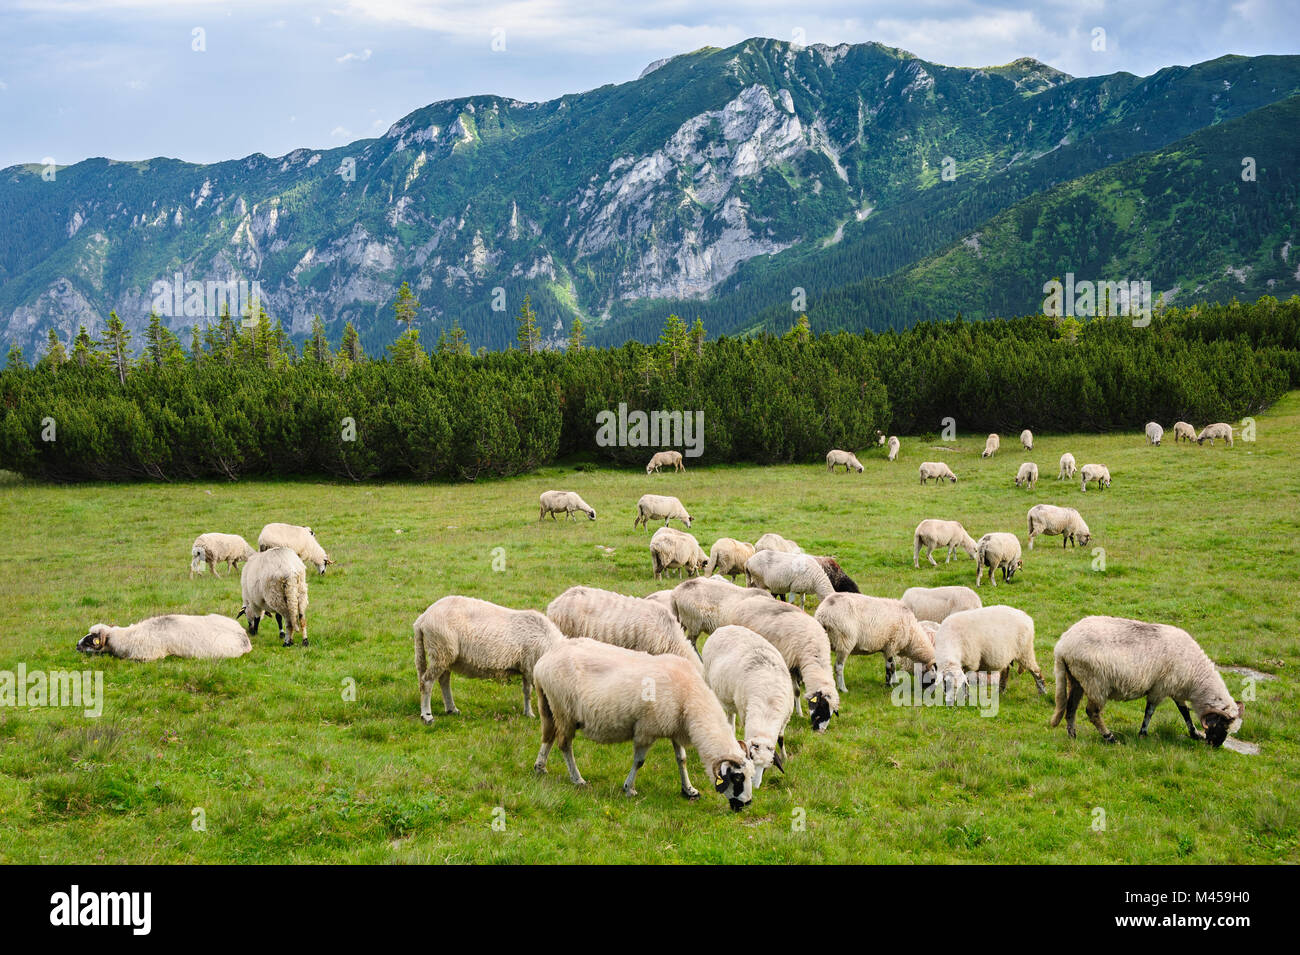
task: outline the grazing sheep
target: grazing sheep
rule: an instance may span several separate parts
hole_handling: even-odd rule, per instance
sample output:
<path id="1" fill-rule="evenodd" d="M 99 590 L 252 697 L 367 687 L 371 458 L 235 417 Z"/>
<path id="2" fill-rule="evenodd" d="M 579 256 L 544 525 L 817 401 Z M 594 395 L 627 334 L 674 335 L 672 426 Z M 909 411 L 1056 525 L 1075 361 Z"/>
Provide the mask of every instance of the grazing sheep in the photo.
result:
<path id="1" fill-rule="evenodd" d="M 855 582 L 847 574 L 833 557 L 827 556 L 818 556 L 814 558 L 826 574 L 835 592 L 845 592 L 858 593 L 859 589 Z"/>
<path id="2" fill-rule="evenodd" d="M 77 651 L 89 654 L 106 654 L 125 659 L 147 662 L 170 656 L 204 659 L 235 658 L 252 651 L 251 640 L 237 621 L 219 614 L 195 615 L 168 614 L 151 618 L 126 627 L 120 627 L 97 623 L 77 642 Z"/>
<path id="3" fill-rule="evenodd" d="M 648 521 L 652 519 L 657 520 L 662 518 L 666 527 L 671 519 L 677 519 L 687 527 L 691 527 L 692 519 L 677 497 L 647 494 L 639 499 L 637 506 L 637 516 L 634 521 L 634 528 L 640 524 L 648 529 Z"/>
<path id="4" fill-rule="evenodd" d="M 1026 487 L 1031 490 L 1035 488 L 1039 475 L 1039 471 L 1037 465 L 1032 462 L 1024 462 L 1019 468 L 1015 480 L 1016 487 Z"/>
<path id="5" fill-rule="evenodd" d="M 835 449 L 828 452 L 826 459 L 828 471 L 833 471 L 836 466 L 844 466 L 846 475 L 851 470 L 855 470 L 860 473 L 864 470 L 863 466 L 852 452 Z"/>
<path id="6" fill-rule="evenodd" d="M 1155 446 L 1159 446 L 1163 438 L 1164 430 L 1161 425 L 1153 421 L 1147 423 L 1145 427 L 1145 434 L 1149 443 Z"/>
<path id="7" fill-rule="evenodd" d="M 1086 546 L 1091 539 L 1090 529 L 1076 509 L 1044 504 L 1039 504 L 1029 509 L 1027 513 L 1029 549 L 1033 550 L 1035 538 L 1040 535 L 1050 536 L 1061 535 L 1063 539 L 1063 550 L 1069 542 L 1077 546 Z"/>
<path id="8" fill-rule="evenodd" d="M 920 664 L 928 671 L 935 664 L 934 647 L 912 611 L 899 600 L 856 594 L 834 594 L 823 601 L 816 611 L 815 618 L 825 630 L 835 657 L 835 676 L 839 692 L 848 692 L 843 675 L 849 655 L 882 653 L 885 661 L 885 681 L 890 687 L 894 683 L 897 657 L 901 655 Z"/>
<path id="9" fill-rule="evenodd" d="M 876 432 L 878 446 L 883 446 L 886 442 L 886 437 L 882 431 L 878 430 Z"/>
<path id="10" fill-rule="evenodd" d="M 1181 439 L 1190 443 L 1196 440 L 1197 436 L 1196 429 L 1190 424 L 1184 421 L 1177 421 L 1174 426 L 1175 444 Z"/>
<path id="11" fill-rule="evenodd" d="M 988 458 L 993 456 L 1000 448 L 1000 438 L 998 434 L 994 433 L 987 436 L 985 448 L 982 453 L 982 458 Z"/>
<path id="12" fill-rule="evenodd" d="M 247 561 L 241 575 L 242 606 L 238 616 L 247 615 L 249 635 L 256 635 L 263 615 L 269 612 L 275 616 L 283 646 L 292 646 L 294 632 L 301 633 L 303 647 L 309 646 L 304 616 L 308 602 L 305 564 L 293 549 L 286 547 L 277 547 L 257 553 Z M 289 630 L 286 636 L 286 620 Z"/>
<path id="13" fill-rule="evenodd" d="M 1098 464 L 1086 464 L 1081 470 L 1081 490 L 1086 492 L 1088 483 L 1095 480 L 1099 490 L 1103 488 L 1109 488 L 1111 481 L 1110 471 L 1105 466 Z"/>
<path id="14" fill-rule="evenodd" d="M 895 436 L 889 436 L 887 460 L 892 461 L 896 460 L 898 454 L 901 446 L 899 439 Z"/>
<path id="15" fill-rule="evenodd" d="M 771 550 L 758 551 L 746 563 L 745 568 L 748 587 L 765 589 L 783 600 L 794 594 L 800 595 L 801 605 L 809 592 L 823 599 L 835 591 L 826 573 L 816 558 L 805 554 L 792 554 Z"/>
<path id="16" fill-rule="evenodd" d="M 964 610 L 983 607 L 981 599 L 973 589 L 963 586 L 944 586 L 934 588 L 914 587 L 906 589 L 901 597 L 902 602 L 920 621 L 940 623 L 952 614 Z"/>
<path id="17" fill-rule="evenodd" d="M 471 597 L 451 595 L 440 599 L 428 607 L 413 623 L 415 661 L 420 693 L 420 715 L 425 724 L 432 724 L 431 692 L 435 681 L 440 685 L 446 715 L 459 714 L 451 690 L 451 673 L 468 677 L 502 680 L 517 674 L 522 677 L 524 716 L 533 717 L 531 702 L 534 666 L 543 654 L 565 640 L 558 628 L 540 612 L 533 610 L 516 610 Z"/>
<path id="18" fill-rule="evenodd" d="M 996 532 L 984 535 L 977 543 L 977 587 L 981 584 L 983 572 L 987 566 L 993 587 L 997 587 L 995 573 L 998 569 L 1002 569 L 1004 581 L 1009 581 L 1023 566 L 1022 553 L 1019 541 L 1013 534 Z"/>
<path id="19" fill-rule="evenodd" d="M 694 800 L 699 796 L 687 774 L 685 744 L 695 747 L 720 793 L 727 797 L 730 807 L 737 812 L 751 802 L 754 765 L 732 732 L 723 709 L 697 669 L 672 656 L 654 656 L 586 639 L 566 640 L 548 652 L 534 667 L 541 719 L 541 746 L 534 764 L 534 773 L 544 773 L 551 746 L 558 744 L 574 785 L 586 785 L 573 758 L 572 743 L 578 730 L 595 743 L 634 742 L 633 765 L 622 786 L 627 796 L 636 796 L 635 779 L 651 745 L 660 738 L 670 739 L 678 765 L 682 796 Z"/>
<path id="20" fill-rule="evenodd" d="M 575 512 L 581 512 L 586 514 L 590 520 L 596 520 L 596 512 L 576 492 L 570 491 L 548 490 L 540 495 L 539 523 L 549 514 L 555 522 L 555 513 L 566 513 L 566 520 L 576 521 Z"/>
<path id="21" fill-rule="evenodd" d="M 546 615 L 568 638 L 587 638 L 633 650 L 654 654 L 670 654 L 682 657 L 698 668 L 700 664 L 700 658 L 692 643 L 687 640 L 677 619 L 659 603 L 586 586 L 573 586 L 556 598 L 547 606 Z"/>
<path id="22" fill-rule="evenodd" d="M 649 546 L 652 559 L 652 568 L 656 580 L 660 580 L 664 571 L 676 568 L 680 578 L 684 572 L 693 576 L 699 573 L 701 569 L 707 562 L 708 558 L 693 535 L 665 525 L 657 529 L 651 539 Z"/>
<path id="23" fill-rule="evenodd" d="M 673 609 L 687 639 L 694 645 L 702 633 L 712 633 L 726 624 L 730 603 L 757 595 L 761 595 L 775 602 L 767 592 L 738 586 L 719 576 L 709 576 L 684 581 L 672 590 Z"/>
<path id="24" fill-rule="evenodd" d="M 315 565 L 320 574 L 324 574 L 327 566 L 335 563 L 326 553 L 317 540 L 311 528 L 281 523 L 268 523 L 262 530 L 258 537 L 259 551 L 265 551 L 277 547 L 287 547 L 294 551 L 303 561 Z"/>
<path id="25" fill-rule="evenodd" d="M 947 548 L 947 557 L 945 563 L 950 563 L 955 549 L 960 548 L 974 558 L 977 552 L 976 542 L 959 522 L 934 519 L 926 519 L 919 523 L 914 532 L 914 567 L 919 568 L 919 556 L 922 550 L 926 550 L 928 559 L 932 565 L 938 566 L 932 554 L 937 549 Z"/>
<path id="26" fill-rule="evenodd" d="M 1205 427 L 1197 437 L 1197 443 L 1202 444 L 1208 439 L 1213 447 L 1215 439 L 1224 439 L 1229 447 L 1233 446 L 1234 440 L 1232 427 L 1225 423 L 1214 423 Z"/>
<path id="27" fill-rule="evenodd" d="M 658 472 L 661 467 L 672 466 L 677 473 L 685 471 L 682 454 L 674 450 L 666 450 L 655 453 L 646 466 L 646 473 Z"/>
<path id="28" fill-rule="evenodd" d="M 1020 435 L 1020 442 L 1025 450 L 1033 450 L 1033 433 L 1028 429 L 1024 429 Z"/>
<path id="29" fill-rule="evenodd" d="M 217 565 L 224 562 L 233 570 L 238 570 L 240 562 L 244 561 L 256 553 L 241 535 L 210 532 L 198 535 L 192 545 L 191 553 L 190 578 L 197 572 L 202 573 L 205 565 L 210 569 L 214 577 L 220 577 L 217 570 Z"/>
<path id="30" fill-rule="evenodd" d="M 1204 739 L 1214 748 L 1222 745 L 1227 735 L 1238 730 L 1245 712 L 1243 704 L 1233 699 L 1212 660 L 1186 631 L 1173 626 L 1107 616 L 1089 616 L 1072 625 L 1059 639 L 1054 648 L 1055 710 L 1049 725 L 1055 727 L 1065 715 L 1069 737 L 1075 737 L 1075 718 L 1079 701 L 1087 695 L 1086 714 L 1108 744 L 1118 741 L 1102 721 L 1101 711 L 1108 700 L 1126 701 L 1146 697 L 1146 709 L 1138 736 L 1145 737 L 1156 706 L 1167 697 L 1173 699 L 1193 739 Z M 1192 721 L 1188 702 L 1206 731 L 1202 735 Z"/>
<path id="31" fill-rule="evenodd" d="M 744 573 L 744 563 L 757 552 L 752 544 L 725 537 L 714 542 L 703 572 L 705 576 L 711 576 L 715 573 L 725 575 L 734 579 L 737 574 Z"/>
<path id="32" fill-rule="evenodd" d="M 743 725 L 745 753 L 755 766 L 754 789 L 759 788 L 765 769 L 773 764 L 784 774 L 784 732 L 793 712 L 795 697 L 785 662 L 774 646 L 758 634 L 744 627 L 729 625 L 721 627 L 711 635 L 705 645 L 703 659 L 705 679 L 731 720 L 734 734 L 738 714 Z"/>
<path id="33" fill-rule="evenodd" d="M 756 552 L 767 550 L 799 554 L 803 553 L 802 548 L 793 541 L 774 533 L 765 533 L 755 543 L 754 547 Z"/>
<path id="34" fill-rule="evenodd" d="M 1075 457 L 1071 453 L 1067 452 L 1060 457 L 1060 469 L 1058 475 L 1058 480 L 1067 479 L 1072 479 L 1077 471 L 1077 465 Z"/>
<path id="35" fill-rule="evenodd" d="M 999 686 L 1006 688 L 1012 664 L 1016 664 L 1022 673 L 1027 671 L 1032 674 L 1040 695 L 1045 695 L 1046 689 L 1034 652 L 1034 626 L 1032 618 L 1021 610 L 1006 605 L 994 605 L 952 614 L 940 626 L 935 637 L 935 662 L 944 691 L 945 702 L 951 704 L 959 690 L 967 684 L 967 672 L 1000 673 Z"/>
<path id="36" fill-rule="evenodd" d="M 924 462 L 919 466 L 920 483 L 924 485 L 931 477 L 939 483 L 946 479 L 955 485 L 957 478 L 945 463 L 939 462 Z"/>

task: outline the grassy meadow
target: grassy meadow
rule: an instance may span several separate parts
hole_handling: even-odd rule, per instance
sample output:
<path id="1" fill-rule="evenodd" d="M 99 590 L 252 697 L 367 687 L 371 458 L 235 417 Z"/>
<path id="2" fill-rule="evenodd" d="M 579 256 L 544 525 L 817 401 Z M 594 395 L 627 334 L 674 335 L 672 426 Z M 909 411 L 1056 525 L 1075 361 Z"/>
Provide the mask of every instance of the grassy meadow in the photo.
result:
<path id="1" fill-rule="evenodd" d="M 1257 417 L 1257 440 L 1233 448 L 1179 445 L 1147 446 L 1141 433 L 1039 437 L 1029 453 L 1008 433 L 996 458 L 981 460 L 984 434 L 963 434 L 946 449 L 909 437 L 892 465 L 878 448 L 864 451 L 865 474 L 827 474 L 823 465 L 698 467 L 654 476 L 581 464 L 475 485 L 266 482 L 48 486 L 12 480 L 0 486 L 0 670 L 103 669 L 106 701 L 97 720 L 72 709 L 0 707 L 0 862 L 752 862 L 1235 863 L 1300 861 L 1296 669 L 1300 599 L 1300 392 Z M 1226 675 L 1234 695 L 1249 693 L 1241 739 L 1261 747 L 1253 756 L 1191 742 L 1172 703 L 1161 704 L 1148 739 L 1137 739 L 1143 703 L 1110 703 L 1105 717 L 1124 745 L 1106 746 L 1080 710 L 1078 740 L 1046 727 L 1052 709 L 1027 676 L 1014 679 L 991 719 L 970 708 L 892 706 L 879 656 L 851 660 L 840 714 L 822 735 L 796 717 L 787 733 L 788 774 L 770 772 L 747 812 L 731 814 L 690 752 L 699 802 L 682 800 L 669 744 L 657 742 L 637 780 L 638 798 L 621 795 L 632 745 L 600 746 L 578 737 L 575 757 L 590 787 L 573 788 L 556 753 L 545 778 L 531 775 L 539 725 L 521 714 L 518 686 L 452 677 L 459 716 L 443 716 L 436 689 L 434 726 L 420 723 L 410 624 L 433 601 L 452 592 L 539 610 L 567 586 L 580 583 L 641 595 L 663 587 L 651 578 L 647 531 L 632 529 L 635 499 L 646 491 L 677 494 L 690 508 L 701 543 L 778 531 L 814 553 L 834 554 L 865 593 L 897 597 L 908 585 L 974 584 L 975 564 L 962 553 L 940 568 L 911 567 L 912 528 L 924 517 L 960 519 L 974 535 L 1001 529 L 1025 537 L 1025 510 L 1043 501 L 1078 507 L 1095 535 L 1090 547 L 1063 551 L 1058 539 L 1044 539 L 1011 584 L 982 589 L 985 603 L 1008 602 L 1034 616 L 1038 659 L 1051 688 L 1052 646 L 1064 629 L 1091 612 L 1131 616 L 1186 627 L 1216 661 L 1277 676 L 1244 689 L 1242 676 Z M 336 562 L 325 577 L 310 576 L 309 647 L 282 648 L 270 624 L 241 660 L 140 663 L 78 655 L 73 646 L 94 622 L 125 624 L 162 612 L 235 614 L 240 604 L 237 576 L 188 578 L 189 544 L 200 531 L 239 532 L 250 540 L 272 519 L 311 525 Z M 537 523 L 537 495 L 548 488 L 577 489 L 598 512 L 597 522 Z M 1055 480 L 1059 455 L 1109 465 L 1115 483 L 1106 493 Z M 916 466 L 945 459 L 961 478 L 956 486 L 920 487 Z M 1034 492 L 1014 488 L 1013 475 L 1022 460 L 1036 461 L 1043 478 Z"/>

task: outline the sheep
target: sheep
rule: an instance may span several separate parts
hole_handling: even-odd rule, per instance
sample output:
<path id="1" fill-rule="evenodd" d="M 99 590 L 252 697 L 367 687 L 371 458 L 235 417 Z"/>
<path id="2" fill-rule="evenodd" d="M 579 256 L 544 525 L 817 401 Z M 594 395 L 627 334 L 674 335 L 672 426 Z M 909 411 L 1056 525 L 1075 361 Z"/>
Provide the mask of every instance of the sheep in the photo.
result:
<path id="1" fill-rule="evenodd" d="M 804 553 L 802 549 L 796 542 L 787 539 L 778 534 L 769 532 L 761 536 L 754 544 L 755 552 L 769 550 L 798 554 Z"/>
<path id="2" fill-rule="evenodd" d="M 277 547 L 289 547 L 305 562 L 315 565 L 319 573 L 323 575 L 329 565 L 335 563 L 326 553 L 317 540 L 311 528 L 281 523 L 269 523 L 263 527 L 258 539 L 259 551 L 265 551 Z"/>
<path id="3" fill-rule="evenodd" d="M 224 562 L 233 570 L 238 570 L 240 562 L 244 561 L 256 553 L 241 535 L 210 532 L 198 535 L 192 545 L 191 553 L 190 578 L 197 572 L 202 573 L 205 564 L 210 570 L 214 577 L 220 577 L 216 566 Z"/>
<path id="4" fill-rule="evenodd" d="M 790 604 L 772 600 L 767 594 L 756 594 L 741 599 L 725 601 L 722 605 L 726 623 L 746 627 L 764 637 L 780 652 L 790 672 L 792 685 L 797 697 L 801 683 L 805 687 L 812 729 L 817 732 L 823 732 L 840 706 L 831 666 L 830 643 L 825 631 L 813 617 Z M 796 699 L 795 714 L 802 715 L 801 703 Z"/>
<path id="5" fill-rule="evenodd" d="M 1028 429 L 1024 429 L 1020 435 L 1020 442 L 1025 450 L 1033 450 L 1033 433 Z"/>
<path id="6" fill-rule="evenodd" d="M 775 602 L 767 592 L 740 587 L 719 576 L 712 576 L 686 580 L 672 590 L 673 611 L 686 637 L 694 646 L 700 635 L 705 632 L 711 633 L 727 623 L 729 604 L 756 595 L 762 595 Z"/>
<path id="7" fill-rule="evenodd" d="M 770 550 L 758 551 L 746 562 L 745 569 L 748 587 L 762 588 L 784 599 L 787 595 L 800 594 L 801 604 L 809 592 L 823 599 L 835 591 L 817 558 L 804 554 L 791 554 Z"/>
<path id="8" fill-rule="evenodd" d="M 674 450 L 666 450 L 655 453 L 646 466 L 646 474 L 657 473 L 661 467 L 670 466 L 677 472 L 684 472 L 685 470 L 682 454 Z"/>
<path id="9" fill-rule="evenodd" d="M 725 714 L 731 717 L 734 734 L 738 714 L 743 725 L 745 753 L 755 766 L 754 789 L 760 788 L 764 771 L 773 764 L 783 774 L 785 753 L 784 732 L 793 712 L 795 697 L 785 662 L 774 646 L 757 633 L 740 626 L 729 625 L 718 628 L 706 642 L 703 657 L 705 680 L 722 705 Z"/>
<path id="10" fill-rule="evenodd" d="M 855 470 L 860 473 L 865 469 L 856 456 L 852 452 L 835 449 L 828 452 L 826 457 L 827 469 L 832 472 L 836 466 L 844 466 L 846 475 L 851 470 Z"/>
<path id="11" fill-rule="evenodd" d="M 1072 479 L 1077 471 L 1077 465 L 1075 457 L 1071 453 L 1067 452 L 1062 454 L 1060 461 L 1060 467 L 1058 475 L 1058 480 L 1065 480 Z"/>
<path id="12" fill-rule="evenodd" d="M 671 656 L 655 656 L 587 639 L 564 641 L 544 655 L 534 668 L 541 720 L 541 745 L 533 767 L 535 773 L 544 774 L 550 751 L 557 743 L 565 760 L 571 782 L 586 786 L 573 757 L 572 743 L 579 728 L 585 737 L 597 743 L 634 742 L 633 765 L 622 786 L 627 797 L 636 796 L 635 779 L 651 745 L 662 737 L 671 740 L 679 771 L 682 795 L 692 801 L 700 796 L 688 778 L 685 747 L 688 742 L 696 749 L 714 781 L 715 789 L 726 797 L 733 812 L 750 804 L 755 766 L 731 730 L 721 704 L 707 686 L 700 671 Z"/>
<path id="13" fill-rule="evenodd" d="M 1215 439 L 1224 439 L 1229 447 L 1232 447 L 1234 442 L 1233 431 L 1232 427 L 1228 424 L 1220 422 L 1206 426 L 1196 438 L 1198 444 L 1202 444 L 1208 439 L 1213 447 Z"/>
<path id="14" fill-rule="evenodd" d="M 649 546 L 652 559 L 652 568 L 656 580 L 660 580 L 663 572 L 670 569 L 677 568 L 679 577 L 685 571 L 694 577 L 707 562 L 708 558 L 693 535 L 667 526 L 657 528 L 651 539 Z"/>
<path id="15" fill-rule="evenodd" d="M 1081 470 L 1081 490 L 1086 492 L 1088 483 L 1096 480 L 1098 489 L 1107 488 L 1111 485 L 1111 477 L 1108 468 L 1099 464 L 1085 464 Z"/>
<path id="16" fill-rule="evenodd" d="M 1032 618 L 1021 610 L 1005 605 L 994 605 L 952 614 L 940 626 L 935 636 L 935 659 L 938 677 L 942 681 L 945 703 L 951 704 L 962 687 L 966 685 L 968 672 L 984 672 L 999 673 L 999 686 L 1006 688 L 1012 664 L 1016 664 L 1022 673 L 1028 670 L 1033 676 L 1040 696 L 1046 695 L 1046 688 L 1034 652 L 1034 626 Z"/>
<path id="17" fill-rule="evenodd" d="M 576 492 L 570 491 L 548 490 L 540 495 L 539 523 L 549 514 L 556 521 L 555 513 L 566 513 L 566 520 L 576 521 L 575 512 L 581 512 L 586 514 L 590 520 L 596 520 L 596 512 Z"/>
<path id="18" fill-rule="evenodd" d="M 469 677 L 502 680 L 517 674 L 522 678 L 523 712 L 526 717 L 534 717 L 531 701 L 535 665 L 545 653 L 562 642 L 565 638 L 552 621 L 536 610 L 516 610 L 467 596 L 448 595 L 430 605 L 413 623 L 415 663 L 420 693 L 420 715 L 424 724 L 431 725 L 434 720 L 431 704 L 432 684 L 439 683 L 446 715 L 460 714 L 454 702 L 451 687 L 451 673 Z"/>
<path id="19" fill-rule="evenodd" d="M 816 611 L 815 618 L 825 630 L 835 657 L 835 676 L 839 692 L 848 692 L 843 675 L 849 655 L 882 653 L 885 660 L 885 680 L 888 687 L 895 682 L 896 658 L 901 655 L 917 662 L 927 671 L 934 666 L 934 647 L 912 611 L 899 600 L 856 594 L 834 594 L 823 601 Z"/>
<path id="20" fill-rule="evenodd" d="M 876 433 L 878 446 L 884 446 L 886 442 L 886 437 L 883 432 L 877 429 Z"/>
<path id="21" fill-rule="evenodd" d="M 982 453 L 982 458 L 988 458 L 993 456 L 1000 448 L 1000 438 L 998 434 L 994 433 L 988 435 L 984 449 Z"/>
<path id="22" fill-rule="evenodd" d="M 241 575 L 242 606 L 237 617 L 247 615 L 249 635 L 256 635 L 263 615 L 269 612 L 275 616 L 283 646 L 292 646 L 295 631 L 301 634 L 303 647 L 308 646 L 305 616 L 308 600 L 305 564 L 290 547 L 276 547 L 257 553 L 247 561 Z M 286 620 L 289 629 L 286 636 Z"/>
<path id="23" fill-rule="evenodd" d="M 1175 444 L 1181 439 L 1190 443 L 1196 440 L 1197 436 L 1196 429 L 1190 424 L 1184 421 L 1177 421 L 1174 426 Z"/>
<path id="24" fill-rule="evenodd" d="M 125 627 L 97 623 L 77 642 L 76 649 L 89 655 L 108 654 L 119 658 L 149 663 L 169 656 L 203 659 L 223 659 L 239 657 L 253 650 L 251 640 L 237 621 L 219 614 L 195 615 L 168 614 L 150 618 Z"/>
<path id="25" fill-rule="evenodd" d="M 1161 425 L 1153 421 L 1147 423 L 1145 427 L 1145 435 L 1149 443 L 1155 446 L 1159 446 L 1163 437 L 1164 431 Z"/>
<path id="26" fill-rule="evenodd" d="M 1029 549 L 1033 550 L 1035 538 L 1040 535 L 1054 536 L 1060 534 L 1063 539 L 1063 550 L 1069 542 L 1077 546 L 1086 546 L 1091 540 L 1090 529 L 1076 509 L 1044 504 L 1039 504 L 1029 509 L 1027 513 Z"/>
<path id="27" fill-rule="evenodd" d="M 703 571 L 705 576 L 711 576 L 715 573 L 725 575 L 734 579 L 737 574 L 744 573 L 744 563 L 756 553 L 754 545 L 731 538 L 723 537 L 714 542 Z"/>
<path id="28" fill-rule="evenodd" d="M 833 557 L 827 556 L 816 556 L 815 559 L 826 574 L 835 592 L 847 592 L 858 593 L 859 589 L 856 582 L 852 580 Z"/>
<path id="29" fill-rule="evenodd" d="M 966 531 L 962 524 L 956 521 L 926 519 L 919 523 L 914 532 L 914 567 L 919 568 L 919 556 L 922 550 L 926 550 L 928 559 L 933 566 L 938 566 L 932 554 L 937 549 L 947 548 L 947 557 L 945 563 L 950 563 L 955 549 L 960 548 L 973 558 L 977 555 L 977 543 Z"/>
<path id="30" fill-rule="evenodd" d="M 673 589 L 665 589 L 650 594 L 642 599 L 658 604 L 666 609 L 675 616 L 675 610 L 672 599 Z"/>
<path id="31" fill-rule="evenodd" d="M 645 494 L 637 502 L 637 516 L 634 521 L 634 528 L 640 524 L 648 530 L 648 520 L 662 518 L 666 527 L 671 519 L 677 519 L 689 528 L 693 520 L 677 497 Z"/>
<path id="32" fill-rule="evenodd" d="M 977 543 L 977 586 L 981 585 L 982 575 L 987 566 L 993 587 L 997 587 L 995 573 L 1000 568 L 1003 573 L 1004 581 L 1009 581 L 1023 566 L 1022 553 L 1019 541 L 1014 534 L 995 532 L 984 535 Z"/>
<path id="33" fill-rule="evenodd" d="M 939 462 L 924 462 L 919 466 L 920 483 L 924 485 L 931 477 L 939 483 L 946 479 L 955 485 L 957 478 L 945 463 Z"/>
<path id="34" fill-rule="evenodd" d="M 982 607 L 981 599 L 975 590 L 964 586 L 942 586 L 933 588 L 919 587 L 912 587 L 905 590 L 901 598 L 902 603 L 909 608 L 919 620 L 941 622 L 954 612 Z"/>
<path id="35" fill-rule="evenodd" d="M 695 667 L 700 667 L 700 658 L 692 642 L 686 639 L 682 627 L 671 612 L 658 603 L 590 587 L 574 586 L 566 590 L 547 605 L 546 615 L 567 638 L 587 638 L 646 653 L 675 655 L 687 660 Z"/>
<path id="36" fill-rule="evenodd" d="M 1031 490 L 1035 488 L 1039 475 L 1039 471 L 1037 465 L 1032 462 L 1023 462 L 1018 471 L 1015 480 L 1016 487 L 1026 487 Z"/>
<path id="37" fill-rule="evenodd" d="M 899 439 L 895 436 L 889 436 L 888 447 L 887 460 L 891 462 L 895 461 L 901 447 Z"/>

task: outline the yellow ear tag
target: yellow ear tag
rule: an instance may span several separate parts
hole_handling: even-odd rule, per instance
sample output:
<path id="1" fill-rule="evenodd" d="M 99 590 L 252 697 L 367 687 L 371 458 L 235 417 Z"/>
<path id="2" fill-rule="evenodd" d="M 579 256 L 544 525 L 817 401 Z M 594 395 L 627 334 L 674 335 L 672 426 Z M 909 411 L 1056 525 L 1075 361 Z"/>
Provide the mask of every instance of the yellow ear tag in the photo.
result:
<path id="1" fill-rule="evenodd" d="M 721 776 L 717 776 L 715 781 L 715 785 L 719 785 L 723 784 L 724 780 Z"/>

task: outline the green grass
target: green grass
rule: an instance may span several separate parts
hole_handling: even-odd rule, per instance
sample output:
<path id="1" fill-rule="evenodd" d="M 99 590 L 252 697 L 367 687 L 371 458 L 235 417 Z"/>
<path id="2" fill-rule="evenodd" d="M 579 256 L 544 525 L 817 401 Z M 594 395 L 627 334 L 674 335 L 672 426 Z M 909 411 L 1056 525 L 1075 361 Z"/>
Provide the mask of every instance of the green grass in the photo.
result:
<path id="1" fill-rule="evenodd" d="M 866 474 L 828 476 L 823 466 L 695 468 L 680 476 L 554 467 L 528 477 L 471 485 L 283 483 L 53 486 L 1 481 L 0 669 L 103 668 L 107 700 L 99 720 L 69 709 L 0 708 L 0 860 L 8 862 L 609 862 L 1300 862 L 1300 814 L 1295 802 L 1300 479 L 1300 392 L 1258 418 L 1258 441 L 1234 447 L 1146 446 L 1141 434 L 1041 436 L 1030 454 L 1008 433 L 996 458 L 981 460 L 984 434 L 964 435 L 946 452 L 908 438 L 895 465 L 874 448 L 863 455 Z M 922 517 L 958 518 L 971 530 L 1023 532 L 1029 505 L 1052 501 L 1079 507 L 1096 535 L 1091 548 L 1065 551 L 1051 542 L 1029 553 L 1022 576 L 982 596 L 1021 607 L 1036 619 L 1038 660 L 1051 680 L 1051 647 L 1064 628 L 1088 613 L 1112 613 L 1185 626 L 1218 663 L 1250 666 L 1279 677 L 1259 684 L 1239 736 L 1262 747 L 1255 757 L 1190 742 L 1173 705 L 1162 704 L 1148 740 L 1136 739 L 1143 703 L 1111 703 L 1106 717 L 1125 745 L 1106 747 L 1083 717 L 1076 742 L 1046 726 L 1051 710 L 1026 677 L 1014 680 L 993 719 L 968 708 L 893 707 L 878 656 L 852 659 L 841 714 L 821 736 L 796 719 L 788 734 L 788 775 L 771 774 L 749 810 L 736 816 L 712 792 L 693 751 L 690 771 L 706 794 L 694 805 L 681 800 L 668 744 L 653 747 L 632 800 L 619 792 L 632 747 L 575 744 L 587 789 L 572 788 L 557 757 L 545 779 L 531 776 L 538 724 L 521 716 L 517 686 L 453 678 L 460 715 L 420 724 L 410 625 L 429 603 L 450 592 L 474 595 L 515 607 L 538 607 L 577 582 L 641 595 L 653 591 L 645 531 L 632 530 L 633 502 L 647 489 L 678 494 L 697 517 L 694 530 L 706 548 L 719 535 L 751 539 L 775 529 L 814 552 L 835 554 L 866 593 L 897 597 L 910 584 L 971 584 L 975 565 L 963 555 L 941 568 L 911 568 L 911 530 Z M 266 628 L 242 660 L 141 663 L 80 657 L 73 645 L 95 621 L 124 624 L 161 612 L 236 612 L 238 579 L 188 578 L 188 546 L 199 531 L 238 531 L 251 540 L 269 519 L 310 523 L 339 565 L 311 580 L 310 649 L 284 649 Z M 536 495 L 549 487 L 576 488 L 598 510 L 598 522 L 537 524 Z M 1110 466 L 1115 485 L 1102 494 L 1054 481 L 1062 451 Z M 946 459 L 962 479 L 956 486 L 920 488 L 915 467 L 923 459 Z M 1044 476 L 1034 493 L 1012 487 L 1016 467 L 1034 459 Z M 1092 546 L 1105 548 L 1105 572 L 1093 570 Z M 496 547 L 505 548 L 505 571 L 491 569 Z M 193 809 L 203 810 L 207 831 L 192 829 Z M 1105 810 L 1105 830 L 1093 830 L 1096 807 Z"/>

